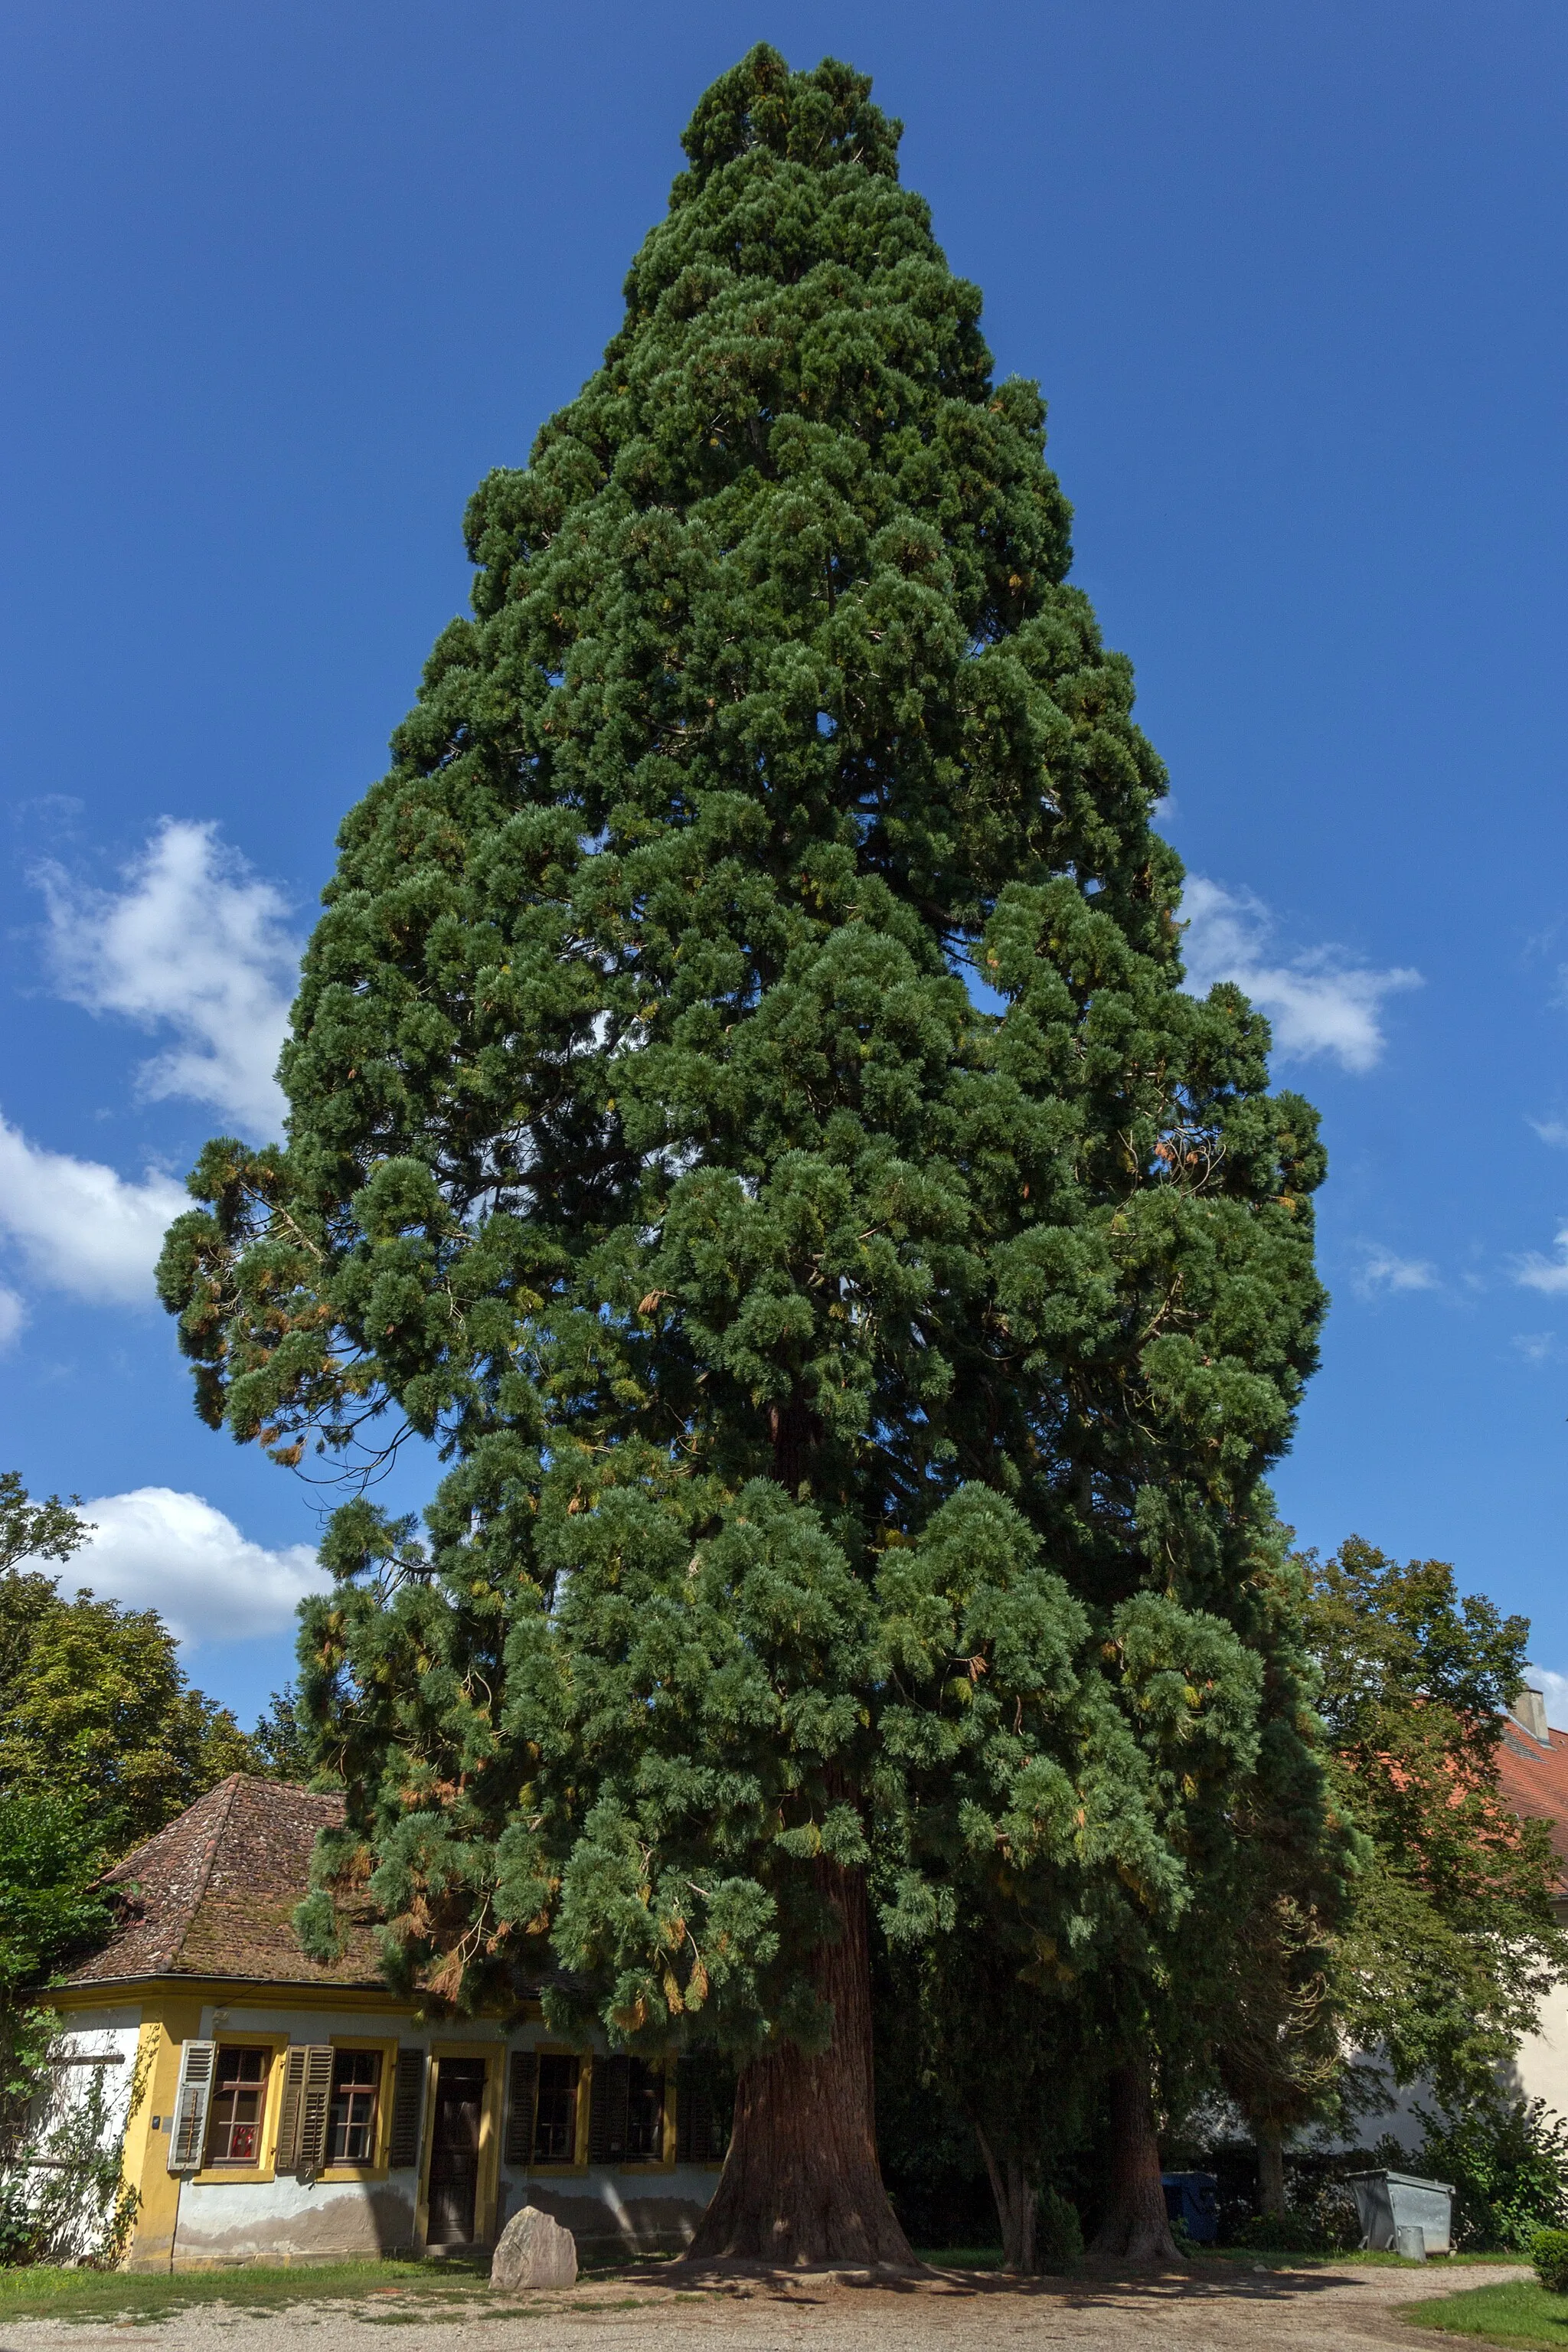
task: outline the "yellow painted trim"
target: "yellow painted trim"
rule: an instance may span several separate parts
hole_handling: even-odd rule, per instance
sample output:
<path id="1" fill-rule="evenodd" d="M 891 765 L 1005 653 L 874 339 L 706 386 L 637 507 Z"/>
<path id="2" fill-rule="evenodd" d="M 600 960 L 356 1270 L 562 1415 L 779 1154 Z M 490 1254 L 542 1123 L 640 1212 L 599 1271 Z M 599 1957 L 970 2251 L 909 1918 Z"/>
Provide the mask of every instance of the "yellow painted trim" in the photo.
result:
<path id="1" fill-rule="evenodd" d="M 134 2008 L 169 2000 L 226 2009 L 257 2007 L 321 2011 L 364 2010 L 370 2013 L 415 2021 L 417 2007 L 405 1997 L 375 1989 L 273 1982 L 264 1979 L 203 1979 L 166 1977 L 50 1989 L 50 2006 L 65 2011 L 106 2008 Z"/>
<path id="2" fill-rule="evenodd" d="M 147 2095 L 151 2085 L 159 2032 L 158 2025 L 143 2017 L 138 2021 L 136 2047 L 132 2059 L 132 2099 L 122 2142 L 121 2182 L 138 2187 L 145 2165 L 153 2110 Z"/>
<path id="3" fill-rule="evenodd" d="M 476 2058 L 485 2061 L 485 2081 L 481 2096 L 480 2134 L 475 2201 L 474 2243 L 488 2243 L 493 2237 L 498 2196 L 506 2046 L 501 2039 L 463 2041 L 443 2039 L 432 2041 L 416 2209 L 416 2244 L 428 2248 L 429 2177 L 441 2060 Z"/>
<path id="4" fill-rule="evenodd" d="M 663 2134 L 662 2169 L 673 2171 L 678 2164 L 678 2126 L 676 2112 L 677 2084 L 677 2066 L 667 2062 L 664 2071 Z"/>
<path id="5" fill-rule="evenodd" d="M 126 2265 L 132 2271 L 161 2271 L 170 2268 L 176 2234 L 183 2180 L 166 2168 L 171 2135 L 166 2127 L 153 2133 L 150 2119 L 156 2113 L 168 2126 L 176 2103 L 181 2050 L 184 2042 L 199 2035 L 203 2003 L 197 1999 L 158 2003 L 143 2019 L 140 2043 L 147 2057 L 146 2088 L 143 2104 L 147 2120 L 139 2137 L 139 2152 L 132 2170 L 132 2144 L 128 2139 L 126 2177 L 138 2190 L 140 2202 Z"/>
<path id="6" fill-rule="evenodd" d="M 228 2007 L 264 2006 L 320 2011 L 357 2009 L 409 2021 L 418 2032 L 440 2033 L 445 2020 L 421 2013 L 418 2002 L 387 1989 L 271 1980 L 161 1976 L 49 1988 L 49 2007 L 63 2011 L 105 2008 L 134 2009 L 166 2000 Z M 542 2004 L 532 1998 L 517 2006 L 479 2013 L 480 2019 L 492 2018 L 502 2033 L 513 2026 L 539 2021 Z"/>

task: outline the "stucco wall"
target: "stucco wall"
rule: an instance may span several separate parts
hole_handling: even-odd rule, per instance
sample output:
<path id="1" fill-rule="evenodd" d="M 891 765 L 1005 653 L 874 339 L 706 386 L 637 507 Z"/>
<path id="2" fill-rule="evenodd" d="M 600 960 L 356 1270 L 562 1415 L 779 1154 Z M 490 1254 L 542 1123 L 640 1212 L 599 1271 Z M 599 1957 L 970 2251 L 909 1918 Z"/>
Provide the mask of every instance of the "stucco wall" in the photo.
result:
<path id="1" fill-rule="evenodd" d="M 98 2013 L 90 2022 L 71 2019 L 54 2054 L 64 2063 L 50 2067 L 50 2109 L 56 2116 L 68 2107 L 79 2107 L 88 2101 L 96 2084 L 102 2085 L 102 2120 L 98 2137 L 101 2147 L 112 2146 L 126 2129 L 134 2084 L 141 2011 L 128 2006 Z M 91 2063 L 107 2059 L 106 2065 Z"/>

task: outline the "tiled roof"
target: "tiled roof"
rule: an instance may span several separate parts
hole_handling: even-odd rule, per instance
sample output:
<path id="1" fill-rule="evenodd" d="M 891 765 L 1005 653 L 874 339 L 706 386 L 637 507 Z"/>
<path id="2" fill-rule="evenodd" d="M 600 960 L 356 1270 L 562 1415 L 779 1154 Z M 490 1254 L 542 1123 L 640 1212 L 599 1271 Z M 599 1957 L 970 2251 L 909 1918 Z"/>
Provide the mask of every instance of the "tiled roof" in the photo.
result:
<path id="1" fill-rule="evenodd" d="M 318 1832 L 342 1821 L 341 1798 L 246 1775 L 232 1775 L 110 1871 L 105 1883 L 118 1895 L 121 1917 L 107 1945 L 67 1980 L 75 1986 L 168 1976 L 328 1986 L 381 1986 L 373 1916 L 365 1909 L 344 1916 L 345 1948 L 341 1959 L 322 1966 L 306 1958 L 294 1935 L 290 1915 L 308 1890 L 310 1862 Z"/>
<path id="2" fill-rule="evenodd" d="M 1568 1885 L 1568 1734 L 1551 1729 L 1544 1743 L 1510 1716 L 1505 1722 L 1503 1736 L 1497 1750 L 1500 1795 L 1510 1809 L 1521 1817 L 1545 1820 L 1553 1825 L 1552 1844 L 1564 1864 L 1565 1889 Z"/>

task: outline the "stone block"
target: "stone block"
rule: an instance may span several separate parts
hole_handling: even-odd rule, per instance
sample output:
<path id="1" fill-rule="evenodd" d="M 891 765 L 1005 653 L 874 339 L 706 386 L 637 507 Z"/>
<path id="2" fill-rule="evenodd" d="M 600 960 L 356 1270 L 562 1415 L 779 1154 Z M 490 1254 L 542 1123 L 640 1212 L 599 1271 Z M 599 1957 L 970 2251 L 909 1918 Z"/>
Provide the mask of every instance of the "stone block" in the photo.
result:
<path id="1" fill-rule="evenodd" d="M 574 2286 L 577 2278 L 576 2244 L 572 2232 L 539 2209 L 526 2204 L 507 2222 L 494 2251 L 490 2277 L 492 2286 L 509 2291 L 537 2288 L 559 2288 Z"/>

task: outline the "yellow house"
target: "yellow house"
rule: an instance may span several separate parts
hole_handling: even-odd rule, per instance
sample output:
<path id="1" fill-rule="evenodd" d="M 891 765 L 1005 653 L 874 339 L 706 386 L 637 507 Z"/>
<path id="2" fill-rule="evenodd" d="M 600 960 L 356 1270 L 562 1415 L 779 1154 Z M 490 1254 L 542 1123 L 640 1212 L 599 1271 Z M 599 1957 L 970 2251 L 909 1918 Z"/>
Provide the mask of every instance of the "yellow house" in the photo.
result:
<path id="1" fill-rule="evenodd" d="M 318 1831 L 341 1820 L 341 1800 L 237 1774 L 209 1792 L 110 1874 L 122 1915 L 108 1944 L 56 1994 L 66 2025 L 65 2066 L 109 2070 L 116 2129 L 124 2120 L 123 2172 L 140 2196 L 128 2267 L 151 2271 L 234 2262 L 485 2249 L 524 2202 L 547 2210 L 574 2232 L 583 2252 L 677 2250 L 687 2242 L 716 2181 L 721 2147 L 707 2082 L 695 2069 L 666 2073 L 624 2055 L 567 2046 L 548 2034 L 534 2003 L 520 2018 L 430 2022 L 380 1979 L 372 1922 L 351 1921 L 342 1958 L 321 1966 L 303 1954 L 290 1927 Z"/>

